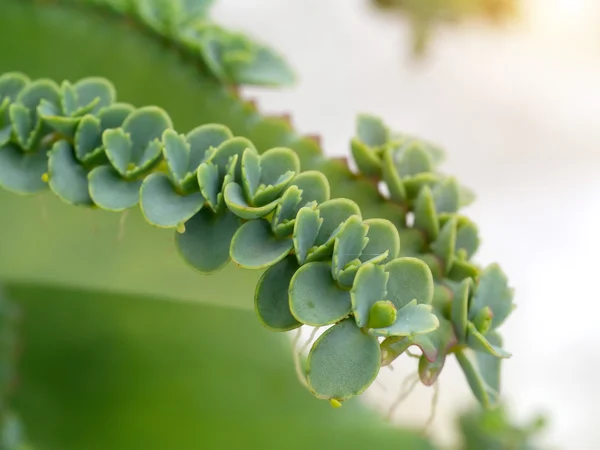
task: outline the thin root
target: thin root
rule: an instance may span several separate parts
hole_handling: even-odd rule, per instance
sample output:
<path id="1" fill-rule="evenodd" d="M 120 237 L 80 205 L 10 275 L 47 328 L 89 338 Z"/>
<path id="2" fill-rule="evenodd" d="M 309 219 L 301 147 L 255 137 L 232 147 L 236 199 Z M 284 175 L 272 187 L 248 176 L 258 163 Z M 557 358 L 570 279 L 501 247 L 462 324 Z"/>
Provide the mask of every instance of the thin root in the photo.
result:
<path id="1" fill-rule="evenodd" d="M 427 435 L 428 431 L 435 419 L 438 407 L 439 399 L 439 382 L 437 382 L 433 385 L 434 391 L 432 398 L 431 407 L 431 411 L 428 419 L 423 428 L 422 433 L 423 435 Z"/>
<path id="2" fill-rule="evenodd" d="M 396 399 L 391 405 L 387 415 L 387 420 L 391 420 L 397 409 L 401 404 L 413 391 L 419 382 L 419 378 L 418 373 L 412 376 L 408 376 L 404 381 L 400 393 Z"/>
<path id="3" fill-rule="evenodd" d="M 292 348 L 295 369 L 299 380 L 304 387 L 308 387 L 306 377 L 302 368 L 301 355 L 297 349 L 300 338 L 302 333 L 300 328 L 298 328 L 296 335 L 293 341 Z"/>
<path id="4" fill-rule="evenodd" d="M 124 239 L 125 235 L 125 226 L 126 220 L 128 216 L 129 211 L 125 210 L 122 214 L 119 221 L 118 229 L 117 242 L 121 242 Z"/>
<path id="5" fill-rule="evenodd" d="M 300 350 L 300 355 L 301 355 L 307 350 L 314 340 L 318 331 L 320 327 L 314 327 L 310 335 L 308 340 L 305 343 Z"/>

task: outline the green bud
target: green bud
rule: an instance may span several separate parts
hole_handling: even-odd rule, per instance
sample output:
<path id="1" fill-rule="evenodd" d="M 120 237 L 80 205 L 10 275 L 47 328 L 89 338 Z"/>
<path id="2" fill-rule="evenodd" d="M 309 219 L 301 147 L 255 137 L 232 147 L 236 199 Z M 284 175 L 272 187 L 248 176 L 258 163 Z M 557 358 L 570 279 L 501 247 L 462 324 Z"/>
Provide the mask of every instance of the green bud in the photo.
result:
<path id="1" fill-rule="evenodd" d="M 396 320 L 397 313 L 394 304 L 388 300 L 382 300 L 374 303 L 370 310 L 368 324 L 367 323 L 368 328 L 383 328 L 391 326 Z"/>

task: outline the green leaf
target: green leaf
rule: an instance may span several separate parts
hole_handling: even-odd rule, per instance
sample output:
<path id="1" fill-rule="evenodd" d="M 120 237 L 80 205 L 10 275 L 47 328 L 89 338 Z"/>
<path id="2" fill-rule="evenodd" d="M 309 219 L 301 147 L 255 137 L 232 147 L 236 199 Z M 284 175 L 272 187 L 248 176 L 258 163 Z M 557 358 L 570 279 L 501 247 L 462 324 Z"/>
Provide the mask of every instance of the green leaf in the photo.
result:
<path id="1" fill-rule="evenodd" d="M 211 162 L 207 162 L 200 165 L 197 170 L 197 178 L 199 189 L 213 211 L 217 211 L 219 209 L 219 205 L 223 202 L 223 194 L 220 192 L 223 185 L 224 176 L 222 180 L 219 171 L 219 167 Z M 235 169 L 235 162 L 232 166 L 232 173 Z"/>
<path id="2" fill-rule="evenodd" d="M 272 226 L 274 233 L 279 237 L 284 237 L 292 235 L 296 220 L 296 216 L 299 210 L 301 204 L 302 192 L 297 186 L 291 185 L 284 193 L 280 200 L 273 215 Z"/>
<path id="3" fill-rule="evenodd" d="M 250 206 L 245 199 L 242 188 L 239 184 L 232 182 L 225 187 L 224 194 L 224 199 L 226 204 L 233 213 L 242 218 L 248 220 L 261 218 L 267 216 L 276 208 L 279 203 L 279 198 L 266 205 L 257 207 Z"/>
<path id="4" fill-rule="evenodd" d="M 431 158 L 428 153 L 423 147 L 422 143 L 415 141 L 410 141 L 394 152 L 394 164 L 399 174 L 402 178 L 419 174 L 426 172 L 431 172 L 433 168 L 433 164 Z"/>
<path id="5" fill-rule="evenodd" d="M 445 272 L 448 274 L 451 269 L 455 258 L 454 254 L 456 246 L 457 224 L 457 220 L 454 215 L 450 220 L 448 220 L 442 228 L 438 237 L 431 245 L 431 247 L 435 255 L 439 256 L 444 261 Z"/>
<path id="6" fill-rule="evenodd" d="M 482 271 L 477 288 L 472 300 L 469 312 L 471 316 L 475 314 L 485 306 L 489 306 L 493 312 L 492 329 L 499 327 L 513 310 L 513 303 L 512 301 L 514 293 L 512 289 L 508 286 L 508 279 L 501 269 L 497 264 L 491 264 Z"/>
<path id="7" fill-rule="evenodd" d="M 339 287 L 331 275 L 331 265 L 327 262 L 312 262 L 301 267 L 294 275 L 289 286 L 290 309 L 295 318 L 302 323 L 313 326 L 321 326 L 336 323 L 350 314 L 351 306 L 350 291 Z"/>
<path id="8" fill-rule="evenodd" d="M 72 146 L 65 141 L 56 142 L 49 153 L 48 166 L 49 181 L 48 183 L 51 190 L 62 200 L 67 203 L 74 205 L 92 205 L 93 202 L 89 194 L 87 172 L 76 160 Z"/>
<path id="9" fill-rule="evenodd" d="M 435 241 L 439 234 L 439 221 L 432 193 L 428 186 L 424 186 L 420 191 L 416 201 L 414 215 L 415 213 L 415 228 L 419 229 L 427 233 L 427 236 L 430 241 Z"/>
<path id="10" fill-rule="evenodd" d="M 203 206 L 205 200 L 200 192 L 195 192 L 185 195 L 178 193 L 166 174 L 160 173 L 153 173 L 145 178 L 140 189 L 140 205 L 145 218 L 150 223 L 155 226 L 165 228 L 174 228 L 185 222 L 197 213 Z"/>
<path id="11" fill-rule="evenodd" d="M 411 335 L 428 333 L 438 328 L 439 322 L 435 314 L 432 313 L 432 306 L 428 304 L 417 304 L 415 299 L 401 309 L 397 311 L 397 317 L 395 322 L 391 325 L 387 327 L 369 330 L 371 333 L 377 336 L 411 336 Z"/>
<path id="12" fill-rule="evenodd" d="M 234 262 L 240 266 L 250 269 L 261 269 L 272 265 L 280 261 L 288 255 L 293 247 L 293 242 L 291 238 L 278 239 L 272 232 L 269 222 L 262 219 L 250 221 L 241 226 L 235 234 L 231 242 L 230 254 Z"/>
<path id="13" fill-rule="evenodd" d="M 39 150 L 35 152 L 23 152 L 16 146 L 12 144 L 7 144 L 4 146 L 0 146 L 0 186 L 9 191 L 20 194 L 34 194 L 47 189 L 47 185 L 42 179 L 43 174 L 48 170 L 48 157 L 45 150 Z"/>
<path id="14" fill-rule="evenodd" d="M 249 148 L 254 149 L 256 148 L 248 139 L 240 137 L 235 137 L 228 140 L 219 145 L 212 160 L 213 163 L 219 166 L 221 173 L 224 173 L 229 164 L 230 158 L 235 155 L 239 158 L 241 158 L 244 151 Z M 237 164 L 235 171 L 235 180 L 242 181 L 241 164 Z"/>
<path id="15" fill-rule="evenodd" d="M 466 342 L 468 321 L 468 313 L 471 285 L 471 280 L 467 278 L 460 283 L 460 285 L 456 288 L 452 302 L 451 313 L 451 318 L 458 341 L 462 344 Z"/>
<path id="16" fill-rule="evenodd" d="M 403 181 L 406 192 L 408 198 L 416 198 L 423 187 L 428 186 L 432 188 L 439 183 L 442 179 L 440 175 L 435 173 L 429 172 L 424 172 L 415 175 L 403 178 L 402 182 Z"/>
<path id="17" fill-rule="evenodd" d="M 74 136 L 74 146 L 76 157 L 81 161 L 87 161 L 90 157 L 94 156 L 103 151 L 101 120 L 96 117 L 91 115 L 86 115 L 80 121 Z"/>
<path id="18" fill-rule="evenodd" d="M 458 224 L 456 240 L 456 251 L 464 250 L 467 254 L 467 259 L 470 259 L 476 252 L 479 246 L 480 241 L 478 228 L 472 221 L 465 217 L 461 216 L 458 219 Z"/>
<path id="19" fill-rule="evenodd" d="M 394 201 L 401 203 L 405 202 L 407 198 L 407 194 L 404 183 L 395 167 L 394 156 L 395 148 L 389 144 L 383 149 L 383 158 L 382 169 L 383 179 L 387 186 L 390 193 L 390 198 Z"/>
<path id="20" fill-rule="evenodd" d="M 294 151 L 288 148 L 280 147 L 276 147 L 265 151 L 261 156 L 261 182 L 267 185 L 272 185 L 274 186 L 280 184 L 283 175 L 288 172 L 294 172 L 294 174 L 300 173 L 300 162 L 298 157 Z"/>
<path id="21" fill-rule="evenodd" d="M 467 332 L 467 342 L 470 348 L 471 348 L 477 352 L 481 352 L 486 353 L 498 358 L 509 358 L 513 355 L 501 348 L 489 342 L 483 334 L 478 331 L 473 323 L 469 322 Z"/>
<path id="22" fill-rule="evenodd" d="M 139 192 L 142 184 L 142 180 L 127 180 L 121 177 L 119 173 L 111 166 L 106 165 L 97 167 L 88 174 L 89 186 L 89 194 L 94 203 L 103 209 L 116 212 L 128 209 L 138 204 L 139 200 Z"/>
<path id="23" fill-rule="evenodd" d="M 303 171 L 305 172 L 298 173 L 291 182 L 290 185 L 294 185 L 302 190 L 302 199 L 305 204 L 309 202 L 314 201 L 320 204 L 330 199 L 330 188 L 328 179 L 322 172 L 316 171 Z"/>
<path id="24" fill-rule="evenodd" d="M 435 186 L 432 191 L 432 195 L 435 203 L 436 211 L 441 214 L 444 213 L 453 213 L 457 212 L 460 206 L 459 197 L 459 187 L 458 183 L 454 177 L 449 177 L 441 183 Z"/>
<path id="25" fill-rule="evenodd" d="M 205 124 L 195 128 L 188 133 L 186 137 L 187 141 L 190 145 L 190 163 L 187 171 L 194 172 L 202 162 L 209 160 L 212 156 L 212 154 L 220 145 L 233 137 L 231 130 L 226 126 L 218 124 Z"/>
<path id="26" fill-rule="evenodd" d="M 134 163 L 133 148 L 133 144 L 129 135 L 121 128 L 106 130 L 102 136 L 103 145 L 107 156 L 111 164 L 122 176 L 126 176 L 131 167 Z"/>
<path id="27" fill-rule="evenodd" d="M 163 150 L 163 154 L 173 181 L 180 183 L 188 172 L 188 169 L 190 165 L 190 146 L 186 140 L 185 136 L 171 129 L 166 129 L 162 136 Z"/>
<path id="28" fill-rule="evenodd" d="M 22 89 L 17 97 L 16 101 L 32 112 L 32 119 L 37 119 L 36 110 L 37 107 L 41 101 L 43 99 L 56 106 L 60 105 L 60 88 L 55 82 L 49 79 L 38 79 L 28 84 Z"/>
<path id="29" fill-rule="evenodd" d="M 18 72 L 8 72 L 0 75 L 0 105 L 2 100 L 7 99 L 11 102 L 14 102 L 17 98 L 19 94 L 27 85 L 30 81 L 29 77 L 22 73 Z"/>
<path id="30" fill-rule="evenodd" d="M 185 231 L 181 233 L 177 232 L 175 236 L 176 245 L 183 259 L 193 267 L 203 273 L 213 273 L 223 268 L 230 260 L 229 252 L 232 238 L 240 226 L 240 220 L 226 209 L 218 213 L 213 212 L 205 207 L 185 223 Z"/>
<path id="31" fill-rule="evenodd" d="M 316 245 L 322 245 L 326 243 L 334 237 L 334 232 L 338 231 L 338 227 L 350 217 L 354 215 L 362 218 L 360 208 L 353 201 L 343 198 L 338 198 L 329 200 L 321 204 L 317 207 L 319 214 L 323 221 L 316 239 Z"/>
<path id="32" fill-rule="evenodd" d="M 380 147 L 387 143 L 390 134 L 388 129 L 380 118 L 366 114 L 359 114 L 357 118 L 357 135 L 360 140 L 371 147 Z"/>
<path id="33" fill-rule="evenodd" d="M 475 352 L 475 360 L 484 381 L 491 389 L 497 393 L 500 393 L 501 366 L 502 362 L 502 358 L 499 358 L 486 352 Z M 497 348 L 502 348 L 503 343 L 500 335 L 496 332 L 491 332 L 486 335 L 486 337 L 490 344 Z"/>
<path id="34" fill-rule="evenodd" d="M 128 134 L 132 144 L 130 161 L 137 165 L 141 165 L 148 147 L 151 142 L 155 140 L 160 140 L 164 131 L 169 128 L 172 128 L 172 122 L 169 116 L 163 109 L 153 106 L 148 106 L 137 109 L 126 118 L 122 125 L 123 131 Z"/>
<path id="35" fill-rule="evenodd" d="M 242 182 L 246 196 L 250 201 L 253 199 L 261 180 L 261 158 L 257 151 L 251 148 L 247 148 L 242 155 Z"/>
<path id="36" fill-rule="evenodd" d="M 104 108 L 99 112 L 98 117 L 101 122 L 101 126 L 103 130 L 121 127 L 126 119 L 135 109 L 132 105 L 124 103 L 115 103 L 105 108 Z"/>
<path id="37" fill-rule="evenodd" d="M 392 222 L 384 219 L 368 219 L 363 222 L 368 226 L 367 234 L 368 242 L 366 246 L 363 250 L 360 259 L 363 262 L 369 261 L 386 263 L 396 258 L 400 252 L 400 238 L 397 229 Z M 380 257 L 387 252 L 387 256 L 383 258 Z"/>
<path id="38" fill-rule="evenodd" d="M 367 236 L 368 226 L 364 224 L 359 216 L 352 216 L 345 221 L 335 239 L 334 248 L 332 259 L 332 275 L 334 279 L 339 281 L 340 274 L 349 264 L 354 263 L 360 257 L 363 250 L 368 242 Z M 345 287 L 351 287 L 352 283 Z"/>
<path id="39" fill-rule="evenodd" d="M 366 327 L 369 321 L 369 315 L 372 308 L 375 303 L 386 297 L 387 291 L 386 289 L 389 277 L 389 273 L 381 266 L 369 263 L 365 263 L 358 269 L 351 292 L 351 302 L 353 314 L 358 327 Z"/>
<path id="40" fill-rule="evenodd" d="M 374 150 L 359 139 L 353 138 L 351 141 L 351 152 L 354 160 L 360 172 L 368 177 L 380 177 L 382 172 L 382 164 L 381 160 Z"/>
<path id="41" fill-rule="evenodd" d="M 255 294 L 255 310 L 260 321 L 265 327 L 273 331 L 287 331 L 300 327 L 302 324 L 291 314 L 288 289 L 294 273 L 298 270 L 299 266 L 294 256 L 289 256 L 267 269 L 261 278 L 257 286 Z"/>
<path id="42" fill-rule="evenodd" d="M 32 149 L 30 143 L 33 142 L 41 127 L 41 122 L 34 122 L 28 109 L 22 105 L 14 103 L 9 106 L 9 115 L 10 119 L 16 139 L 23 149 L 28 150 Z M 33 128 L 37 125 L 37 130 Z"/>
<path id="43" fill-rule="evenodd" d="M 295 253 L 299 264 L 304 264 L 311 248 L 312 248 L 316 240 L 323 222 L 323 220 L 320 216 L 319 211 L 309 207 L 303 207 L 298 212 L 294 226 L 293 235 L 293 241 Z"/>
<path id="44" fill-rule="evenodd" d="M 433 278 L 429 267 L 422 261 L 418 259 L 409 257 L 404 257 L 393 260 L 385 265 L 385 269 L 389 274 L 386 299 L 391 300 L 399 311 L 414 300 L 421 304 L 431 304 L 433 297 Z"/>
<path id="45" fill-rule="evenodd" d="M 307 360 L 307 380 L 310 389 L 317 398 L 332 399 L 341 401 L 360 394 L 370 386 L 377 376 L 380 368 L 380 351 L 377 339 L 361 332 L 352 319 L 347 319 L 325 331 L 313 345 Z"/>
<path id="46" fill-rule="evenodd" d="M 455 354 L 461 368 L 473 393 L 477 399 L 484 408 L 491 408 L 497 405 L 498 398 L 498 393 L 486 383 L 476 363 L 472 354 L 468 354 L 461 350 L 457 350 Z"/>
<path id="47" fill-rule="evenodd" d="M 230 80 L 236 84 L 248 85 L 279 86 L 287 86 L 292 85 L 295 81 L 295 77 L 293 72 L 282 57 L 276 54 L 271 50 L 264 47 L 260 47 L 255 52 L 250 59 L 243 58 L 226 60 L 226 69 Z"/>
<path id="48" fill-rule="evenodd" d="M 79 110 L 90 104 L 94 103 L 93 107 L 89 112 L 95 115 L 102 109 L 111 105 L 116 99 L 116 91 L 113 85 L 109 81 L 104 78 L 98 77 L 88 77 L 79 80 L 74 86 L 77 96 L 77 105 Z"/>

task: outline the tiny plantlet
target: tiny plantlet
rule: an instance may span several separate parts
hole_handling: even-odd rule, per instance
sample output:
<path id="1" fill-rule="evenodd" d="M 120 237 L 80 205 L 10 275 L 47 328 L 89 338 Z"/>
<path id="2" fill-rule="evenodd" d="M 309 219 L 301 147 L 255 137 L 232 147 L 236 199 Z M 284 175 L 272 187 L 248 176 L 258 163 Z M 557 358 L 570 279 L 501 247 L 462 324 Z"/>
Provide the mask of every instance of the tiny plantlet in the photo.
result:
<path id="1" fill-rule="evenodd" d="M 359 170 L 352 174 L 347 166 L 324 156 L 314 139 L 298 136 L 285 120 L 264 117 L 230 91 L 233 85 L 279 86 L 295 80 L 286 62 L 270 48 L 214 24 L 207 17 L 209 1 L 115 0 L 57 1 L 54 7 L 23 0 L 34 10 L 81 11 L 85 14 L 105 14 L 110 21 L 132 22 L 126 32 L 146 35 L 176 50 L 180 63 L 193 67 L 207 99 L 198 116 L 211 118 L 187 129 L 178 128 L 166 107 L 120 101 L 120 92 L 109 78 L 94 75 L 76 79 L 35 78 L 18 69 L 0 74 L 0 187 L 17 195 L 32 196 L 49 191 L 72 208 L 96 209 L 120 214 L 117 242 L 129 239 L 124 220 L 137 208 L 148 226 L 169 230 L 180 258 L 200 277 L 232 265 L 260 272 L 260 277 L 244 296 L 262 326 L 275 334 L 297 330 L 292 352 L 299 381 L 317 398 L 337 409 L 373 385 L 382 367 L 390 367 L 403 353 L 414 357 L 417 371 L 391 406 L 390 417 L 418 383 L 434 387 L 432 414 L 424 428 L 433 422 L 440 378 L 447 358 L 456 357 L 474 396 L 483 407 L 492 410 L 500 404 L 500 370 L 503 359 L 510 358 L 498 330 L 513 310 L 513 291 L 499 264 L 481 267 L 472 261 L 480 242 L 477 225 L 460 211 L 474 200 L 474 193 L 438 168 L 445 155 L 436 145 L 391 129 L 377 116 L 360 114 L 348 148 Z M 15 308 L 0 295 L 0 345 L 12 344 L 0 354 L 0 433 L 18 429 L 5 401 L 14 368 Z M 301 328 L 315 327 L 304 348 L 298 349 Z M 10 445 L 0 449 L 20 449 L 21 436 Z M 384 183 L 388 194 L 382 196 L 373 185 Z M 17 0 L 6 0 L 18 11 Z"/>

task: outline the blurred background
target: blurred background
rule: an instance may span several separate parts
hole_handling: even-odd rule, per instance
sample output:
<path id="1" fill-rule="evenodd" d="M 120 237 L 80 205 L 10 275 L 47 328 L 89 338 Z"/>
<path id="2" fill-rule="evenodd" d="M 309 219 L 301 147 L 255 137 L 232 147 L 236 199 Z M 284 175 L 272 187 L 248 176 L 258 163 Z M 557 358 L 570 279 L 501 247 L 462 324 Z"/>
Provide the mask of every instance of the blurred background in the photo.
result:
<path id="1" fill-rule="evenodd" d="M 464 212 L 479 224 L 483 241 L 476 259 L 483 264 L 500 261 L 516 291 L 517 310 L 501 330 L 513 357 L 503 365 L 504 392 L 510 409 L 519 418 L 527 419 L 537 412 L 547 412 L 551 425 L 544 441 L 553 448 L 576 449 L 597 448 L 600 389 L 596 382 L 600 361 L 599 300 L 595 280 L 600 242 L 600 20 L 600 3 L 596 0 L 523 0 L 515 18 L 493 25 L 476 17 L 457 26 L 450 23 L 435 24 L 423 54 L 415 58 L 413 27 L 408 16 L 379 9 L 367 0 L 256 0 L 249 2 L 218 0 L 213 15 L 219 22 L 244 30 L 280 49 L 301 76 L 297 87 L 283 92 L 244 88 L 245 96 L 257 98 L 263 113 L 293 113 L 293 123 L 301 133 L 320 133 L 325 151 L 332 156 L 347 155 L 357 112 L 369 112 L 380 116 L 395 130 L 415 134 L 439 144 L 448 151 L 444 170 L 457 176 L 478 194 L 478 201 Z M 453 417 L 473 402 L 467 386 L 453 359 L 449 361 L 440 380 L 440 399 L 433 432 L 449 443 L 454 437 Z M 415 362 L 402 360 L 367 392 L 366 401 L 385 413 L 406 376 L 416 370 Z M 394 417 L 395 421 L 422 426 L 428 418 L 432 389 L 419 386 Z"/>

